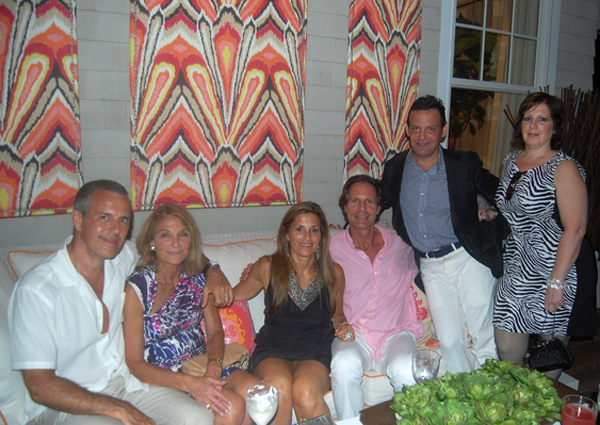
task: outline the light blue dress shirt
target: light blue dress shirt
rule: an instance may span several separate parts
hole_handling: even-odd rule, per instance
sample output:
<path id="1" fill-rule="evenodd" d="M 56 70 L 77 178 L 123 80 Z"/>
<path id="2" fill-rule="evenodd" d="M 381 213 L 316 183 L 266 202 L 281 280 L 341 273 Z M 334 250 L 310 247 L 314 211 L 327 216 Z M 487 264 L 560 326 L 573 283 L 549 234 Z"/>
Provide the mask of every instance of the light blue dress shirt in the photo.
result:
<path id="1" fill-rule="evenodd" d="M 402 179 L 400 198 L 400 205 L 406 228 L 412 244 L 416 249 L 422 252 L 428 252 L 459 241 L 453 230 L 451 217 L 446 168 L 442 150 L 440 147 L 438 163 L 427 171 L 423 170 L 419 165 L 412 160 L 412 149 L 408 153 Z"/>

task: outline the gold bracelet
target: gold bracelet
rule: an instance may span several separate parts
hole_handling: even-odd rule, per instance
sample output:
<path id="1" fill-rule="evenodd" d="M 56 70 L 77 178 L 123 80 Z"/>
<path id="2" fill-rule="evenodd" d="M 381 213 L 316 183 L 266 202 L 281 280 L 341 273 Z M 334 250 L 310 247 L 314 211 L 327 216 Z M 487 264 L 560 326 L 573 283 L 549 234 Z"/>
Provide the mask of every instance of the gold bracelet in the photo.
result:
<path id="1" fill-rule="evenodd" d="M 546 281 L 546 283 L 549 288 L 556 289 L 564 290 L 568 285 L 568 283 L 566 283 L 560 280 L 556 279 L 548 278 Z"/>
<path id="2" fill-rule="evenodd" d="M 223 367 L 223 360 L 221 359 L 209 359 L 208 363 L 212 362 L 216 362 L 222 369 Z"/>

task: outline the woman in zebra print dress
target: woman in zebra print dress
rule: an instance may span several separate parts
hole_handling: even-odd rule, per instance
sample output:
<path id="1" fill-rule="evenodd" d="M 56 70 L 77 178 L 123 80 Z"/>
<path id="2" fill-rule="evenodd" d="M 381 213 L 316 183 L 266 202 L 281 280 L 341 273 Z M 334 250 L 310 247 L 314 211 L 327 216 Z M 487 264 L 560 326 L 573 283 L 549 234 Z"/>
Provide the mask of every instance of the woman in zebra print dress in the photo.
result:
<path id="1" fill-rule="evenodd" d="M 497 287 L 493 324 L 500 358 L 522 364 L 528 348 L 529 334 L 539 334 L 544 339 L 550 339 L 554 327 L 555 336 L 568 343 L 567 329 L 577 290 L 577 272 L 574 265 L 579 253 L 587 222 L 587 196 L 583 167 L 559 149 L 565 110 L 561 100 L 545 93 L 531 93 L 521 104 L 518 115 L 515 139 L 522 149 L 508 154 L 505 161 L 496 197 L 497 206 L 510 225 L 511 230 L 506 242 L 504 256 L 504 274 Z M 548 376 L 556 378 L 561 374 L 561 370 L 548 372 Z M 556 209 L 560 217 L 557 223 Z"/>

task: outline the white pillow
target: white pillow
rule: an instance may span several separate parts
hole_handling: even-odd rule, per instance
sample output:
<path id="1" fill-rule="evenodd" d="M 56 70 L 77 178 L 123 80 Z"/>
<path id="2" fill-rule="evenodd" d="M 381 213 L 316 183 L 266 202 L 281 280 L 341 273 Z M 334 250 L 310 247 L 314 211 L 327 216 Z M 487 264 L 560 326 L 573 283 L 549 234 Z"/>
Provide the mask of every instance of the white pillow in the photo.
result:
<path id="1" fill-rule="evenodd" d="M 32 251 L 22 251 L 17 250 L 9 252 L 8 256 L 8 261 L 12 272 L 16 279 L 19 279 L 31 268 L 47 258 L 55 252 L 51 251 L 42 251 L 38 252 Z"/>
<path id="2" fill-rule="evenodd" d="M 215 245 L 203 244 L 203 253 L 211 260 L 217 261 L 220 265 L 224 273 L 233 287 L 239 282 L 242 272 L 248 264 L 256 262 L 261 256 L 273 254 L 276 249 L 276 241 L 269 239 L 261 239 L 257 240 L 245 241 L 220 245 Z"/>
<path id="3" fill-rule="evenodd" d="M 220 245 L 215 245 L 203 244 L 203 251 L 206 257 L 219 263 L 223 272 L 229 281 L 231 285 L 235 287 L 239 282 L 242 273 L 246 266 L 257 261 L 261 256 L 273 254 L 276 250 L 276 241 L 269 239 L 259 239 L 257 240 L 245 241 Z M 262 291 L 258 296 L 248 301 L 248 304 L 257 333 L 264 323 L 264 295 Z"/>

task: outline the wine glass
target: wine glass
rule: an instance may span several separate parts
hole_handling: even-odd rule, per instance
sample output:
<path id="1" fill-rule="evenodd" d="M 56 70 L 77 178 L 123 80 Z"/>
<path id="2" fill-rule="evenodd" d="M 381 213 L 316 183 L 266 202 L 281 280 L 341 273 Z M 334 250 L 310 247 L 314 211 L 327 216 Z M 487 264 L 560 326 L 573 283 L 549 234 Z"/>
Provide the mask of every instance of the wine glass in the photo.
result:
<path id="1" fill-rule="evenodd" d="M 414 350 L 412 357 L 412 373 L 415 380 L 419 385 L 426 380 L 436 380 L 439 369 L 441 356 L 434 350 L 426 348 Z"/>
<path id="2" fill-rule="evenodd" d="M 256 425 L 267 425 L 275 415 L 278 407 L 278 390 L 275 385 L 264 381 L 259 382 L 261 383 L 249 385 L 246 390 L 246 407 L 249 415 Z"/>

